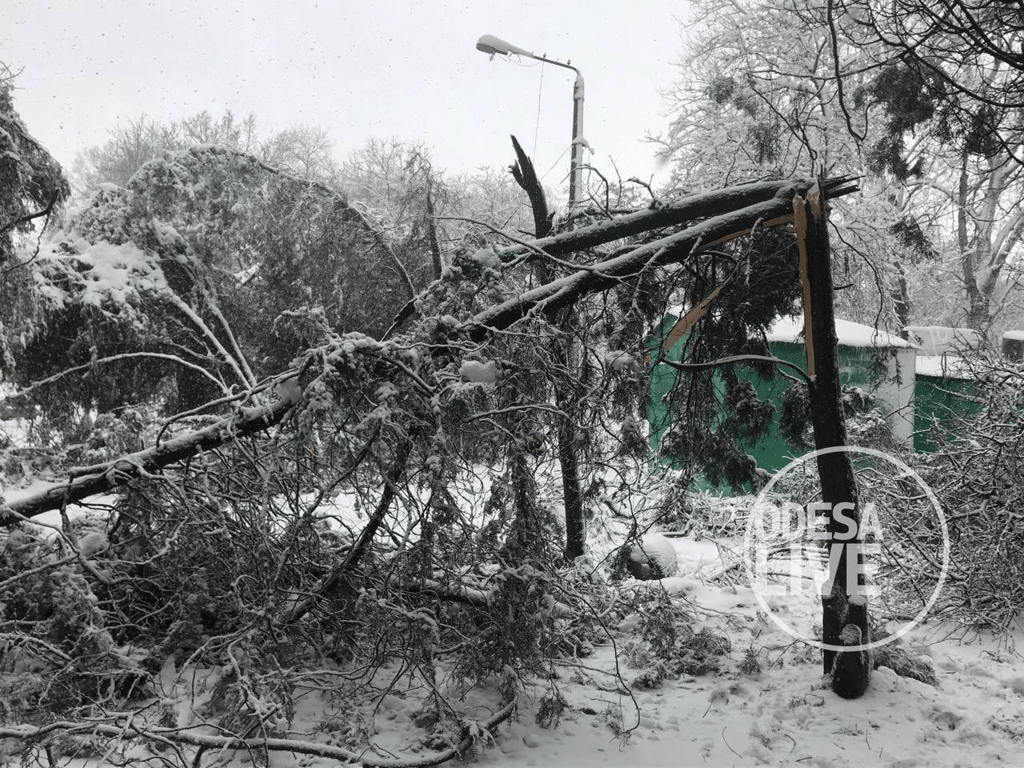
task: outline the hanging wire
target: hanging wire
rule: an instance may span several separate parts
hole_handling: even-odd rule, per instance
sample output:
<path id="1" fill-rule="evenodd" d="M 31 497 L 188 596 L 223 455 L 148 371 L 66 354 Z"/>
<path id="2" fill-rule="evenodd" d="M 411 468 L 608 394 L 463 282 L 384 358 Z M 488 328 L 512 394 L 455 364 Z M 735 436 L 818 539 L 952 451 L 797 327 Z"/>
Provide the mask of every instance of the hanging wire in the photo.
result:
<path id="1" fill-rule="evenodd" d="M 571 149 L 571 146 L 569 149 L 565 149 L 552 164 L 547 171 L 546 171 L 538 178 L 543 181 L 552 171 L 562 163 L 564 159 Z"/>
<path id="2" fill-rule="evenodd" d="M 515 59 L 510 58 L 509 61 L 514 63 L 518 66 L 524 68 L 531 68 L 540 67 L 541 71 L 539 81 L 537 111 L 535 119 L 535 130 L 533 146 L 533 159 L 535 163 L 537 159 L 537 148 L 539 132 L 539 126 L 542 106 L 543 84 L 545 62 L 541 61 L 534 63 L 529 63 L 519 58 Z M 564 159 L 571 150 L 571 146 L 566 149 L 556 158 L 547 171 L 539 176 L 539 180 L 543 181 Z"/>

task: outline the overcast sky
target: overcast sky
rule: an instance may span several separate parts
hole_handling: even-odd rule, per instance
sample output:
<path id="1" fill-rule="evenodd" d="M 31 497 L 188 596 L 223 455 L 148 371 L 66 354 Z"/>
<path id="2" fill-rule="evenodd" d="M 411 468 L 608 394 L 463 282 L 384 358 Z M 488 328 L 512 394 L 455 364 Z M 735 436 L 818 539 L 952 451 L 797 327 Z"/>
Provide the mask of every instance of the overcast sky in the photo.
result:
<path id="1" fill-rule="evenodd" d="M 433 149 L 435 164 L 452 172 L 509 165 L 513 156 L 508 136 L 515 133 L 550 186 L 561 186 L 568 170 L 572 120 L 572 71 L 528 60 L 490 59 L 474 47 L 481 34 L 492 34 L 536 54 L 571 62 L 582 71 L 586 84 L 584 135 L 594 151 L 591 162 L 610 173 L 612 157 L 623 176 L 647 176 L 655 170 L 654 147 L 641 141 L 646 133 L 662 131 L 667 124 L 660 92 L 675 80 L 686 2 L 663 0 L 534 0 L 453 2 L 393 0 L 222 0 L 216 4 L 186 0 L 4 0 L 0 32 L 0 61 L 18 71 L 15 105 L 33 135 L 68 168 L 81 148 L 103 143 L 111 126 L 141 115 L 168 122 L 206 109 L 217 115 L 230 108 L 240 117 L 254 112 L 264 134 L 300 124 L 329 128 L 339 160 L 371 137 L 422 140 Z"/>

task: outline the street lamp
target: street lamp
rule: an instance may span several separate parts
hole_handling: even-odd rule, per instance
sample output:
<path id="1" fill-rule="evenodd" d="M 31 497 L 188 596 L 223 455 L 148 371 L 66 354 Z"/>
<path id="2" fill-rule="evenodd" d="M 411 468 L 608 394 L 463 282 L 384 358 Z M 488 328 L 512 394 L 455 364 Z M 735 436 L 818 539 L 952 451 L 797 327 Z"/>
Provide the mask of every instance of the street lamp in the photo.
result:
<path id="1" fill-rule="evenodd" d="M 573 115 L 569 201 L 570 205 L 577 202 L 582 189 L 583 154 L 585 143 L 583 131 L 584 81 L 579 70 L 570 64 L 537 55 L 506 42 L 492 35 L 483 35 L 476 44 L 476 49 L 493 56 L 497 54 L 506 56 L 513 54 L 530 58 L 572 70 L 576 75 L 573 93 Z"/>

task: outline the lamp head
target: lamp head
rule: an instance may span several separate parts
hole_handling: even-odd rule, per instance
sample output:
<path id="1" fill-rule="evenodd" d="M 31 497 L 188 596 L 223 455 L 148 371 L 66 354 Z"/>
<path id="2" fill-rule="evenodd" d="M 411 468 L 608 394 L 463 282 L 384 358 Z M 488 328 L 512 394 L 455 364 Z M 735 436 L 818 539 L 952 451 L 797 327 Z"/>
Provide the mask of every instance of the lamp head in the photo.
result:
<path id="1" fill-rule="evenodd" d="M 479 39 L 476 45 L 476 49 L 482 52 L 492 55 L 498 54 L 506 56 L 512 54 L 522 55 L 532 57 L 532 53 L 506 42 L 492 35 L 483 35 Z"/>

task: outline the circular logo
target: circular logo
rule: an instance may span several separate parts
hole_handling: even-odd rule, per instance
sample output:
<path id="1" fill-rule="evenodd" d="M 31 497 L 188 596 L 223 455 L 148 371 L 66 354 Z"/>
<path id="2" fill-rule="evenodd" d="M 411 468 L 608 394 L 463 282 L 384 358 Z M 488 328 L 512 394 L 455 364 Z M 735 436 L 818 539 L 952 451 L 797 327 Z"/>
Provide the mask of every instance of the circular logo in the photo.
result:
<path id="1" fill-rule="evenodd" d="M 773 476 L 757 496 L 747 523 L 744 541 L 744 564 L 751 589 L 763 611 L 780 628 L 795 639 L 828 651 L 857 651 L 880 647 L 896 641 L 923 621 L 936 602 L 948 573 L 950 546 L 945 516 L 937 497 L 916 471 L 897 458 L 878 450 L 855 446 L 837 446 L 813 451 L 793 460 Z M 771 597 L 791 598 L 813 594 L 818 598 L 831 593 L 831 587 L 840 567 L 846 567 L 847 592 L 851 600 L 864 600 L 877 594 L 877 587 L 865 570 L 867 557 L 880 549 L 879 544 L 884 535 L 876 505 L 869 504 L 857 514 L 853 504 L 845 502 L 834 505 L 825 503 L 799 504 L 794 502 L 776 503 L 769 498 L 772 491 L 789 472 L 819 456 L 833 453 L 860 454 L 880 459 L 894 466 L 899 472 L 888 476 L 903 484 L 912 482 L 920 487 L 920 493 L 902 495 L 903 499 L 927 500 L 935 514 L 937 531 L 941 536 L 941 553 L 938 579 L 933 590 L 917 613 L 884 638 L 855 646 L 834 645 L 805 635 L 789 624 L 771 604 Z M 821 514 L 827 514 L 835 523 L 832 534 L 820 527 Z M 789 564 L 789 572 L 776 570 L 781 562 Z"/>

